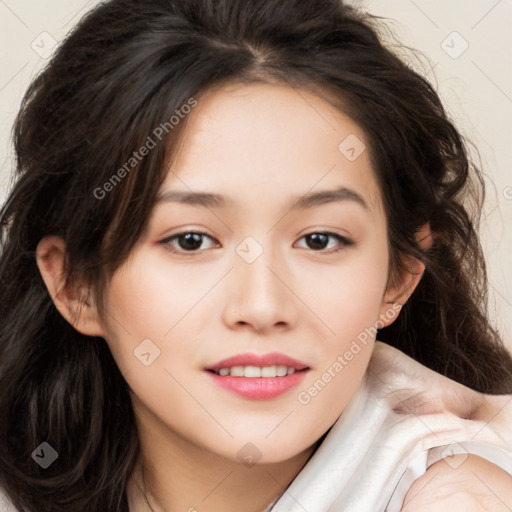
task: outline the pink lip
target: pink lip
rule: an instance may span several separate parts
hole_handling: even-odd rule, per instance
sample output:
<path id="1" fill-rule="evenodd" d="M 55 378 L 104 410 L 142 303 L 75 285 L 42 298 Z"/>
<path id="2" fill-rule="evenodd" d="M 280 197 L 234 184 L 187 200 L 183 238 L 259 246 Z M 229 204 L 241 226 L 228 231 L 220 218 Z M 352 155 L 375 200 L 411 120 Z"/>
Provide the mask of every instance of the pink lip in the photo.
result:
<path id="1" fill-rule="evenodd" d="M 277 366 L 282 365 L 294 368 L 297 370 L 302 370 L 308 368 L 306 364 L 283 354 L 274 352 L 275 353 L 261 354 L 252 354 L 254 353 L 239 354 L 229 358 L 225 359 L 205 368 L 207 370 L 213 370 L 217 371 L 223 368 L 230 368 L 236 366 L 257 366 L 261 367 L 270 366 Z"/>
<path id="2" fill-rule="evenodd" d="M 221 376 L 211 372 L 207 372 L 216 384 L 223 388 L 247 398 L 259 400 L 265 400 L 274 398 L 284 393 L 299 384 L 306 375 L 307 369 L 284 377 L 261 377 L 249 378 L 243 377 Z"/>
<path id="3" fill-rule="evenodd" d="M 299 384 L 303 379 L 310 368 L 302 362 L 280 353 L 271 353 L 263 355 L 251 354 L 242 354 L 229 358 L 223 360 L 205 369 L 214 382 L 222 388 L 230 391 L 247 398 L 259 400 L 272 399 L 288 391 Z M 212 373 L 223 368 L 229 368 L 235 366 L 256 366 L 260 367 L 271 366 L 278 366 L 282 365 L 297 369 L 295 373 L 282 377 L 256 377 L 252 378 L 244 377 L 222 376 Z"/>

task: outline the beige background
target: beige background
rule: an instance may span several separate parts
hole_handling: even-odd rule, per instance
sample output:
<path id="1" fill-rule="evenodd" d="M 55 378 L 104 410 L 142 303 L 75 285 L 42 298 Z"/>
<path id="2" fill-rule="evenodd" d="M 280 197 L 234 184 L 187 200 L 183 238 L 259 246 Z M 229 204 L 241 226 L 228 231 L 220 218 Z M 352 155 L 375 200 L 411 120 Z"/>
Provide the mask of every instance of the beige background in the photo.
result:
<path id="1" fill-rule="evenodd" d="M 509 263 L 512 249 L 512 33 L 509 26 L 512 19 L 512 0 L 354 0 L 350 2 L 362 6 L 373 14 L 390 18 L 386 23 L 393 29 L 402 43 L 421 51 L 427 58 L 412 64 L 436 84 L 448 110 L 460 128 L 479 149 L 488 179 L 488 193 L 482 228 L 482 238 L 489 265 L 491 309 L 493 318 L 512 349 L 512 271 Z M 98 0 L 0 0 L 0 204 L 9 188 L 9 178 L 12 167 L 12 149 L 10 145 L 10 129 L 22 95 L 31 79 L 46 62 L 55 43 L 61 40 L 73 25 Z"/>

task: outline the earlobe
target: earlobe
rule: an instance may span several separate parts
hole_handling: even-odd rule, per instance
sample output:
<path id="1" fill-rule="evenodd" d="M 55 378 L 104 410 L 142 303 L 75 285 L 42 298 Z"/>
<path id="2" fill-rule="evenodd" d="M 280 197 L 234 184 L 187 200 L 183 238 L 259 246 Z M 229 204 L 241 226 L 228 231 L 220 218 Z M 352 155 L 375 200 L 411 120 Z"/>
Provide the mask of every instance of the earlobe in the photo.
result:
<path id="1" fill-rule="evenodd" d="M 87 297 L 88 287 L 79 282 L 67 283 L 65 270 L 66 245 L 62 238 L 55 236 L 49 236 L 42 239 L 39 243 L 36 250 L 36 260 L 41 276 L 58 311 L 77 331 L 89 336 L 104 336 L 104 331 L 95 306 Z"/>

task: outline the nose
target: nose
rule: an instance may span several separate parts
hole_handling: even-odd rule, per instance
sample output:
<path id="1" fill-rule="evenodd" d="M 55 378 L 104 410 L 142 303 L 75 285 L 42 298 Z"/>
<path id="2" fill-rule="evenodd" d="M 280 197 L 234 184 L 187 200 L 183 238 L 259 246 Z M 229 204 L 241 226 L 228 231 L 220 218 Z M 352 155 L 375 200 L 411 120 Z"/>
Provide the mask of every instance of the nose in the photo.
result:
<path id="1" fill-rule="evenodd" d="M 226 294 L 227 300 L 223 313 L 223 320 L 232 329 L 249 329 L 261 334 L 277 331 L 285 331 L 293 328 L 297 320 L 297 310 L 296 297 L 293 292 L 293 284 L 289 282 L 291 278 L 285 270 L 284 262 L 278 262 L 276 258 L 267 257 L 265 251 L 251 264 L 236 256 L 234 267 L 228 278 Z"/>

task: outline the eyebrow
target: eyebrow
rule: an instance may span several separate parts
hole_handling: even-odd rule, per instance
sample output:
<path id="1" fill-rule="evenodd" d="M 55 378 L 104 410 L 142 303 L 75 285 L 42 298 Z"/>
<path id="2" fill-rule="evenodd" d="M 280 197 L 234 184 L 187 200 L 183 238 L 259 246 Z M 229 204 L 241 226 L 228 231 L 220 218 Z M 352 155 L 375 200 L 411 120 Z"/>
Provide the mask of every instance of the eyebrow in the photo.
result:
<path id="1" fill-rule="evenodd" d="M 355 191 L 346 187 L 340 187 L 333 190 L 328 190 L 311 193 L 306 194 L 295 199 L 290 206 L 290 210 L 303 210 L 329 203 L 345 201 L 353 201 L 369 211 L 368 206 L 362 196 Z M 157 195 L 156 203 L 169 202 L 174 202 L 196 206 L 200 206 L 208 208 L 222 208 L 235 206 L 233 200 L 222 195 L 213 193 L 185 191 L 178 191 L 166 190 Z"/>

